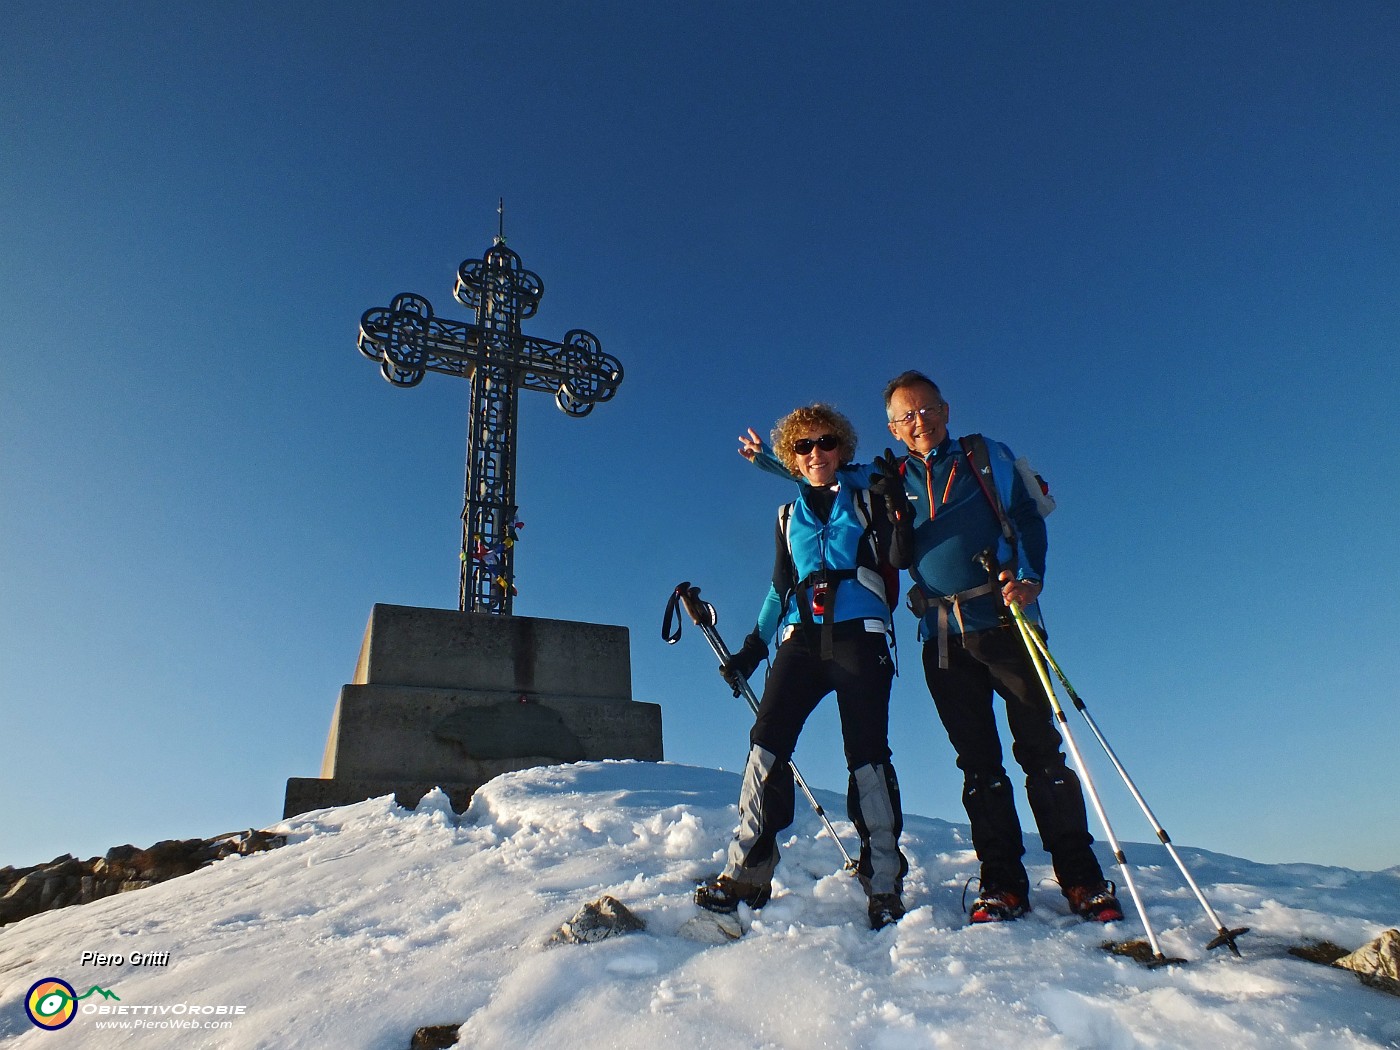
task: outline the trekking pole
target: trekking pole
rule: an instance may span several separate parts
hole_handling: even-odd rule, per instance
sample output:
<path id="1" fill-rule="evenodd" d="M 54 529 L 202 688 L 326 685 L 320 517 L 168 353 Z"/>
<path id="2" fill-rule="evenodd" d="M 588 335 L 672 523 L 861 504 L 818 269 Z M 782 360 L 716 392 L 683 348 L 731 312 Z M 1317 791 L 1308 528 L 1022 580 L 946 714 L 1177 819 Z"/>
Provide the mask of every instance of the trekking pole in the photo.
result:
<path id="1" fill-rule="evenodd" d="M 1018 603 L 1007 603 L 1030 659 L 1053 711 L 1067 748 L 1110 844 L 1117 863 L 1146 933 L 1153 954 L 1152 967 L 1185 960 L 1167 958 L 1162 951 L 1147 914 L 1124 854 L 1094 785 L 1091 776 L 1068 726 L 1067 717 L 1050 681 L 1039 652 L 1032 640 L 1033 632 Z M 999 571 L 994 552 L 983 552 L 977 559 L 987 571 L 993 581 L 999 582 Z"/>
<path id="2" fill-rule="evenodd" d="M 1053 710 L 1061 732 L 1113 851 L 1114 856 L 1144 928 L 1153 954 L 1153 960 L 1149 965 L 1154 967 L 1186 960 L 1165 957 L 1162 951 L 1137 888 L 1123 850 L 1105 811 L 1095 786 L 1068 726 L 1067 717 L 1053 689 L 1038 651 L 1032 639 L 1034 633 L 1017 603 L 1010 603 L 1009 607 Z"/>
<path id="3" fill-rule="evenodd" d="M 1234 938 L 1250 931 L 1247 927 L 1228 929 L 1211 906 L 1171 841 L 1165 829 L 1160 823 L 1104 735 L 1093 717 L 1050 651 L 1046 642 L 1038 633 L 1031 631 L 1031 637 L 1044 659 L 1054 671 L 1072 701 L 1083 717 L 1156 833 L 1159 840 L 1165 847 L 1217 932 L 1217 936 L 1207 944 L 1207 950 L 1227 945 L 1236 957 L 1241 955 Z"/>
<path id="4" fill-rule="evenodd" d="M 670 645 L 680 638 L 680 621 L 676 620 L 676 630 L 672 633 L 670 627 L 676 607 L 680 606 L 700 630 L 720 661 L 722 668 L 727 666 L 733 656 L 716 629 L 716 614 L 713 606 L 699 598 L 700 589 L 687 582 L 678 583 L 668 603 L 663 621 L 662 638 Z M 843 870 L 855 874 L 857 866 L 836 832 L 824 809 L 815 797 L 794 762 L 789 760 L 788 764 L 794 779 L 844 858 Z M 737 684 L 754 715 L 758 714 L 759 702 L 748 682 L 740 677 Z"/>

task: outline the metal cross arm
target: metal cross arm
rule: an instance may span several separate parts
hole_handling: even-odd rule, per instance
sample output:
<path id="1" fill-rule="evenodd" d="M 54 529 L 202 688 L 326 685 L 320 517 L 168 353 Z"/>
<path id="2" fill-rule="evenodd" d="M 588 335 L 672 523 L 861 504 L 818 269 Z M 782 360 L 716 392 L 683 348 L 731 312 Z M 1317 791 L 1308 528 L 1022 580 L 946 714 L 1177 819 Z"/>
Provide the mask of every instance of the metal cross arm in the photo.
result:
<path id="1" fill-rule="evenodd" d="M 467 325 L 444 321 L 434 316 L 430 301 L 411 293 L 401 293 L 394 298 L 388 308 L 375 308 L 365 312 L 361 318 L 358 348 L 364 356 L 379 363 L 384 378 L 395 385 L 407 388 L 417 385 L 429 369 L 470 378 L 475 363 L 469 354 L 463 352 L 474 346 L 478 337 Z"/>
<path id="2" fill-rule="evenodd" d="M 613 399 L 624 375 L 620 361 L 601 351 L 599 339 L 585 330 L 569 330 L 561 343 L 437 317 L 427 299 L 409 292 L 396 296 L 388 308 L 373 308 L 362 315 L 358 347 L 367 358 L 379 362 L 386 380 L 400 387 L 415 387 L 429 371 L 471 379 L 478 364 L 499 366 L 514 374 L 516 384 L 523 389 L 554 393 L 560 410 L 574 417 L 588 416 L 595 404 Z"/>

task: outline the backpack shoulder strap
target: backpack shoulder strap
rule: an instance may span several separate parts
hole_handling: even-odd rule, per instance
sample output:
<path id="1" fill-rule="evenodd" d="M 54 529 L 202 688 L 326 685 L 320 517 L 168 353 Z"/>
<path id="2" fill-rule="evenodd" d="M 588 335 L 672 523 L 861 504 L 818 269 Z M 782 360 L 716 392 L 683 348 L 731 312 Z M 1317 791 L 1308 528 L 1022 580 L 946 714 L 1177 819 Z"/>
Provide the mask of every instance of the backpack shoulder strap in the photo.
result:
<path id="1" fill-rule="evenodd" d="M 864 529 L 863 539 L 869 542 L 861 548 L 869 553 L 872 560 L 871 568 L 879 575 L 883 588 L 886 603 L 892 612 L 898 605 L 900 589 L 899 582 L 899 571 L 890 562 L 888 553 L 875 526 L 873 496 L 868 489 L 856 489 L 853 501 L 856 514 Z M 890 623 L 891 639 L 893 644 L 893 619 Z"/>
<path id="2" fill-rule="evenodd" d="M 786 586 L 780 589 L 784 599 L 794 590 L 797 584 L 796 564 L 793 553 L 790 529 L 792 512 L 795 504 L 791 502 L 779 507 L 777 523 L 787 554 L 787 577 Z"/>
<path id="3" fill-rule="evenodd" d="M 973 470 L 973 474 L 989 503 L 997 519 L 1004 537 L 1014 550 L 1016 542 L 1015 530 L 1007 515 L 993 477 L 990 457 L 985 438 L 980 434 L 970 434 L 959 438 L 959 443 Z"/>
<path id="4" fill-rule="evenodd" d="M 873 519 L 873 514 L 870 494 L 868 489 L 858 489 L 853 489 L 853 502 L 857 517 L 863 528 L 870 529 Z"/>
<path id="5" fill-rule="evenodd" d="M 868 489 L 854 489 L 852 501 L 856 516 L 863 529 L 863 539 L 868 540 L 870 552 L 874 560 L 873 567 L 879 568 L 885 560 L 877 532 L 874 525 L 873 497 Z"/>

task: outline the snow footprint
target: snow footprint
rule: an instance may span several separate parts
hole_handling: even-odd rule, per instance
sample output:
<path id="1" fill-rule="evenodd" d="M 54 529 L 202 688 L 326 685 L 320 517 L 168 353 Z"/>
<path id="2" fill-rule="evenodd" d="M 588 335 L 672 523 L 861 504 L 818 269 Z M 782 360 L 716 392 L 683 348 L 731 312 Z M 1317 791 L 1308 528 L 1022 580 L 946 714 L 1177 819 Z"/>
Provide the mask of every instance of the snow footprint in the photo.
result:
<path id="1" fill-rule="evenodd" d="M 1050 1024 L 1078 1047 L 1093 1047 L 1097 1050 L 1135 1050 L 1141 1045 L 1126 1025 L 1115 1014 L 1111 1007 L 1093 998 L 1068 989 L 1045 989 L 1033 996 Z"/>
<path id="2" fill-rule="evenodd" d="M 961 959 L 949 956 L 947 942 L 939 940 L 940 928 L 935 925 L 932 908 L 926 905 L 909 912 L 899 924 L 896 941 L 888 952 L 894 976 L 914 988 L 939 993 L 956 993 L 966 985 L 966 968 Z"/>
<path id="3" fill-rule="evenodd" d="M 606 963 L 606 971 L 611 974 L 628 977 L 639 977 L 653 975 L 660 969 L 660 963 L 656 956 L 644 951 L 632 951 L 616 955 Z"/>
<path id="4" fill-rule="evenodd" d="M 659 982 L 649 1005 L 650 1013 L 655 1014 L 667 1012 L 688 1002 L 703 999 L 704 991 L 702 984 L 691 981 L 674 981 L 668 977 Z"/>

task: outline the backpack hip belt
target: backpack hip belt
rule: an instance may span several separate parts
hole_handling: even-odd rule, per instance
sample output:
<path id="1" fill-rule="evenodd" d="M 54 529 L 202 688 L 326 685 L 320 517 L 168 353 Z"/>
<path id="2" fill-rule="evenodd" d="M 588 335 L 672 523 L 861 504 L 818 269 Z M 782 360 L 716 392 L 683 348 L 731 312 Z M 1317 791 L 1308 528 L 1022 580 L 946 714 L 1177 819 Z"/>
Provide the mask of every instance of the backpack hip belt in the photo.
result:
<path id="1" fill-rule="evenodd" d="M 835 609 L 839 584 L 842 580 L 858 579 L 860 569 L 833 569 L 824 567 L 810 574 L 796 585 L 794 593 L 798 613 L 803 624 L 814 625 L 814 616 L 821 618 L 821 640 L 820 651 L 822 659 L 831 659 L 833 652 L 832 627 L 835 621 Z"/>
<path id="2" fill-rule="evenodd" d="M 930 605 L 937 603 L 937 640 L 940 670 L 948 668 L 948 626 L 950 609 L 957 622 L 960 632 L 965 632 L 961 609 L 961 602 L 999 591 L 997 583 L 990 581 L 984 584 L 950 595 L 928 596 L 918 584 L 914 584 L 909 590 L 909 608 L 922 619 Z"/>

